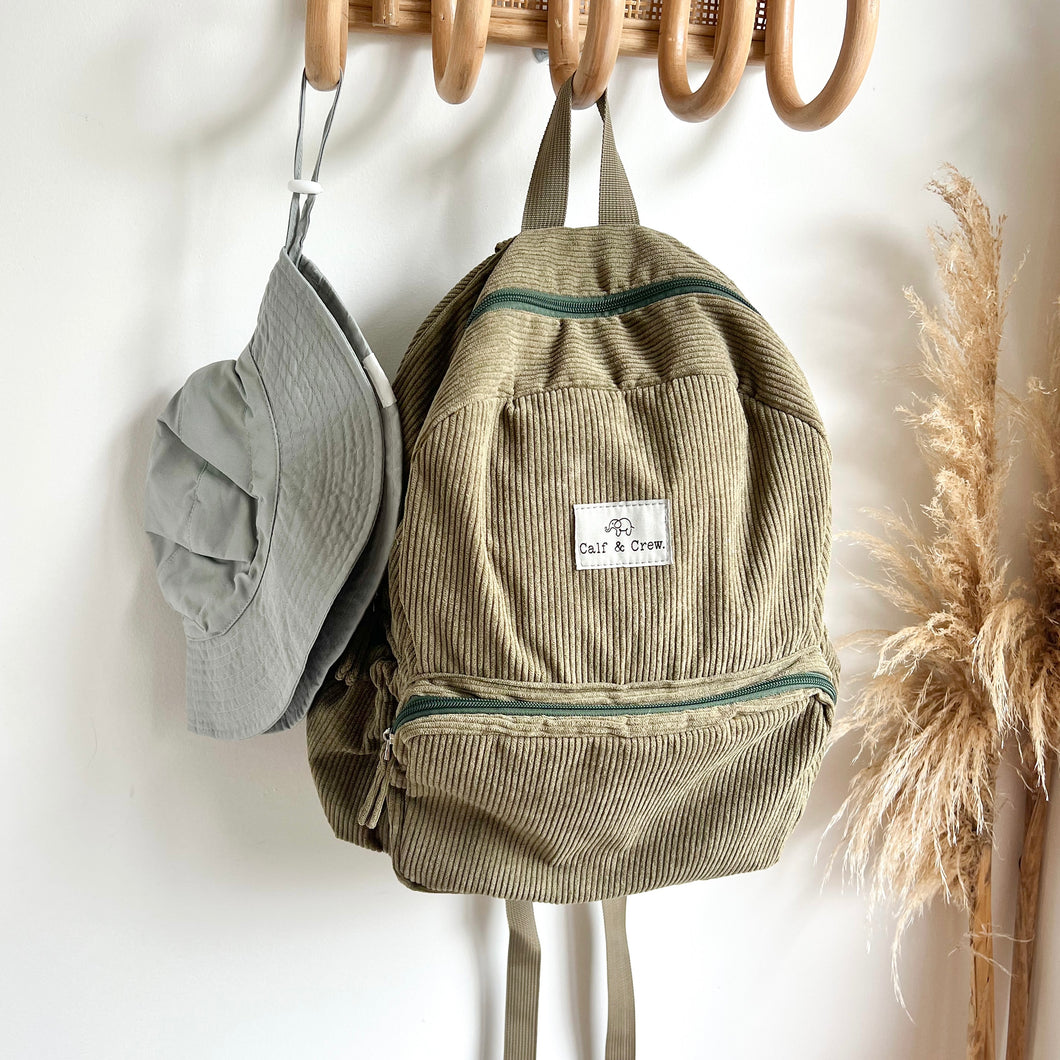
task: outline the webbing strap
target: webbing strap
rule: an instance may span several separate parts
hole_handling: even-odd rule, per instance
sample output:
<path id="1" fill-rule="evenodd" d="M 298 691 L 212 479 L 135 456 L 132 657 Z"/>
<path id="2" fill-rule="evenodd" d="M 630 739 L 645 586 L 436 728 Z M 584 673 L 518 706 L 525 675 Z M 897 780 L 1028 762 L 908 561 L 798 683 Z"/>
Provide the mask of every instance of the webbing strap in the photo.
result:
<path id="1" fill-rule="evenodd" d="M 572 79 L 566 82 L 560 89 L 537 156 L 523 214 L 522 230 L 563 226 L 565 222 L 568 197 L 571 144 L 571 115 Z M 639 225 L 639 216 L 625 170 L 615 145 L 606 91 L 596 103 L 603 124 L 599 192 L 599 225 Z"/>
<path id="2" fill-rule="evenodd" d="M 535 1060 L 536 1048 L 541 951 L 532 902 L 526 901 L 506 900 L 506 908 L 509 931 L 505 1015 L 504 1060 Z"/>
<path id="3" fill-rule="evenodd" d="M 535 1060 L 539 995 L 541 951 L 532 902 L 507 900 L 506 905 L 509 933 L 505 1015 L 504 1060 Z M 632 975 L 625 924 L 626 897 L 603 901 L 608 995 L 608 1012 L 605 1060 L 635 1060 L 635 1009 Z"/>
<path id="4" fill-rule="evenodd" d="M 633 982 L 626 930 L 626 896 L 603 901 L 608 997 L 608 1013 L 605 1054 L 606 1060 L 635 1060 L 635 1008 Z"/>

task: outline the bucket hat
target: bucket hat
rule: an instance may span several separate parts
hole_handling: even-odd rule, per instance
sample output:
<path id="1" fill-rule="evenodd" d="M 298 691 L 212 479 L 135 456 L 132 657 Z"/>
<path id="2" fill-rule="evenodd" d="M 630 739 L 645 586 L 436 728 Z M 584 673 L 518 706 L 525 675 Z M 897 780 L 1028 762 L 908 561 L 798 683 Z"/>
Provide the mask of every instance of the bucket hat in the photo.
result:
<path id="1" fill-rule="evenodd" d="M 320 164 L 341 88 L 340 80 L 325 124 L 311 181 L 300 179 L 307 79 L 303 73 L 287 239 L 267 282 L 252 337 L 238 358 L 209 364 L 192 374 L 159 416 L 149 458 L 144 523 L 153 550 L 159 584 L 168 603 L 182 616 L 186 642 L 186 699 L 188 728 L 204 735 L 234 739 L 290 728 L 304 716 L 318 688 L 368 608 L 383 575 L 396 524 L 401 494 L 401 440 L 397 408 L 388 380 L 355 321 L 321 272 L 301 251 L 319 184 Z"/>

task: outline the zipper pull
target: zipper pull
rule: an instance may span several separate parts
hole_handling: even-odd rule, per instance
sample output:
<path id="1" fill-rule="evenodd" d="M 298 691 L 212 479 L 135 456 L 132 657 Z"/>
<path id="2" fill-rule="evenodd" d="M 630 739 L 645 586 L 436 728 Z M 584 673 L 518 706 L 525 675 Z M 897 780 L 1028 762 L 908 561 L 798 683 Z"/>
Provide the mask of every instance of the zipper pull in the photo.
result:
<path id="1" fill-rule="evenodd" d="M 391 729 L 387 728 L 383 734 L 381 751 L 375 774 L 357 819 L 361 826 L 371 829 L 377 827 L 388 793 L 391 768 L 390 764 L 393 739 Z"/>

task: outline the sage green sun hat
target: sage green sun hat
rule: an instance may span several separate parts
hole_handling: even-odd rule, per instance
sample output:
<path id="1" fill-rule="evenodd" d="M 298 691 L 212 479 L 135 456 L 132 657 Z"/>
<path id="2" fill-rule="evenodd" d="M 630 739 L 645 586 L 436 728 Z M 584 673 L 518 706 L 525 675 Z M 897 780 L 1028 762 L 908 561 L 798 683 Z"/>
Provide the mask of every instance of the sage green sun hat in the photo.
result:
<path id="1" fill-rule="evenodd" d="M 397 409 L 388 381 L 357 325 L 325 278 L 301 251 L 318 185 L 320 155 L 311 182 L 300 179 L 306 84 L 303 80 L 287 241 L 268 280 L 251 340 L 237 359 L 215 362 L 196 371 L 170 401 L 157 422 L 148 469 L 145 520 L 164 597 L 182 617 L 186 640 L 186 698 L 189 729 L 210 736 L 235 739 L 288 728 L 302 719 L 321 683 L 364 614 L 382 578 L 394 532 L 401 495 L 401 440 Z M 339 95 L 337 89 L 321 141 L 321 156 Z"/>

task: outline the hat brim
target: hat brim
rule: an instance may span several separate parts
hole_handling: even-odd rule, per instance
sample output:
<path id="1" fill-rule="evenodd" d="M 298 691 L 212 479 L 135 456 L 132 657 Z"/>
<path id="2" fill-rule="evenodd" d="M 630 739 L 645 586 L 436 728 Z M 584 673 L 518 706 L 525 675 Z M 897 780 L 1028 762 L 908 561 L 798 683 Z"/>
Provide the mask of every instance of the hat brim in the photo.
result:
<path id="1" fill-rule="evenodd" d="M 329 612 L 307 659 L 303 673 L 285 713 L 268 731 L 275 732 L 291 728 L 305 716 L 332 666 L 344 651 L 375 596 L 386 570 L 399 516 L 402 491 L 402 440 L 397 405 L 382 408 L 385 463 L 383 490 L 379 514 L 368 541 Z"/>
<path id="2" fill-rule="evenodd" d="M 275 507 L 264 570 L 251 602 L 230 628 L 216 636 L 188 639 L 186 687 L 189 729 L 218 738 L 240 739 L 296 723 L 308 708 L 313 693 L 299 698 L 297 710 L 291 709 L 322 628 L 380 520 L 386 455 L 381 414 L 376 395 L 347 335 L 285 251 L 269 277 L 254 337 L 242 356 L 250 359 L 264 385 L 276 434 L 278 478 Z M 343 610 L 344 626 L 360 620 L 363 607 Z M 316 666 L 321 680 L 329 664 L 319 652 Z M 335 643 L 342 632 L 337 630 L 328 640 Z"/>

